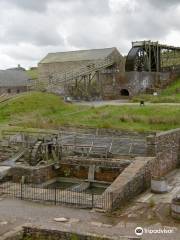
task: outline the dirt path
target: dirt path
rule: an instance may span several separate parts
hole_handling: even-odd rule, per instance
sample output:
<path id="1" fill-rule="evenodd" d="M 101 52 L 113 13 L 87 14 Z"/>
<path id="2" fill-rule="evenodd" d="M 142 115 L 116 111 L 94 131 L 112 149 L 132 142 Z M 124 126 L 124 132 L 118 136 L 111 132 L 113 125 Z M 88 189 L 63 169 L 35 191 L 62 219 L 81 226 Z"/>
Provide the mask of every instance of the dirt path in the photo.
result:
<path id="1" fill-rule="evenodd" d="M 108 105 L 115 106 L 137 106 L 141 105 L 137 102 L 138 103 L 129 102 L 131 101 L 124 99 L 120 99 L 122 100 L 117 100 L 101 101 L 95 101 L 91 102 L 83 101 L 73 102 L 73 104 L 87 106 L 95 107 L 99 107 Z M 180 106 L 180 103 L 153 103 L 145 102 L 145 105 L 148 106 Z"/>

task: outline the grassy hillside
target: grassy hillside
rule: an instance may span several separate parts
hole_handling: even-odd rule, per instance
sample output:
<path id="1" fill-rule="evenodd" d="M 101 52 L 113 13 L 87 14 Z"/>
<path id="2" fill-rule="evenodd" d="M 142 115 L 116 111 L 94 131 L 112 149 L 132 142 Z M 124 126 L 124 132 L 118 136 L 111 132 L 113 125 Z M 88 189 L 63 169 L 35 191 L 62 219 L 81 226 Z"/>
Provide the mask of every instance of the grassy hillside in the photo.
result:
<path id="1" fill-rule="evenodd" d="M 179 78 L 175 81 L 169 86 L 165 89 L 157 96 L 149 95 L 150 94 L 145 94 L 139 95 L 134 97 L 133 100 L 135 102 L 142 100 L 143 100 L 155 103 L 167 102 L 180 103 L 180 78 Z"/>
<path id="2" fill-rule="evenodd" d="M 179 106 L 147 106 L 143 107 L 135 106 L 105 106 L 96 108 L 84 106 L 79 106 L 65 103 L 57 96 L 51 94 L 34 92 L 22 95 L 17 98 L 6 103 L 0 104 L 0 123 L 9 123 L 18 126 L 33 128 L 52 128 L 56 129 L 60 126 L 74 126 L 102 128 L 112 128 L 133 130 L 140 131 L 165 130 L 180 127 L 180 115 Z"/>
<path id="3" fill-rule="evenodd" d="M 36 67 L 35 69 L 31 69 L 26 71 L 28 75 L 31 79 L 38 79 L 38 70 Z"/>

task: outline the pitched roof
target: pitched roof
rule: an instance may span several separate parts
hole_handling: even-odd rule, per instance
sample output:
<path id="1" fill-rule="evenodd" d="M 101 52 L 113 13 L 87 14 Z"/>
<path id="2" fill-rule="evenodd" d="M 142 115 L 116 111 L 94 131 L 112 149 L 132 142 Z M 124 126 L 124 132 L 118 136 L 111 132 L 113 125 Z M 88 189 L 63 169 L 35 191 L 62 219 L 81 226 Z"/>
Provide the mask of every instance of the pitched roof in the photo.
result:
<path id="1" fill-rule="evenodd" d="M 25 71 L 13 70 L 0 70 L 0 87 L 12 87 L 25 86 L 27 85 L 28 77 Z"/>
<path id="2" fill-rule="evenodd" d="M 116 48 L 114 47 L 112 48 L 97 49 L 83 50 L 74 51 L 64 52 L 50 53 L 44 58 L 40 61 L 40 64 L 45 63 L 62 62 L 77 61 L 94 60 L 103 59 L 110 55 Z"/>

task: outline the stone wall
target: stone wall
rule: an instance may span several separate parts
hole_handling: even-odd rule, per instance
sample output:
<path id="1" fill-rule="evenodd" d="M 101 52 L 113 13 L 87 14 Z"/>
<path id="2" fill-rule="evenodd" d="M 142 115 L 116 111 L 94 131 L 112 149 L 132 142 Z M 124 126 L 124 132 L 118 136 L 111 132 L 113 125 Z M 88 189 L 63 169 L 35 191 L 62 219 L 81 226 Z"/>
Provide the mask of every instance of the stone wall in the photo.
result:
<path id="1" fill-rule="evenodd" d="M 176 129 L 168 131 L 160 133 L 159 133 L 155 135 L 147 137 L 147 151 L 149 156 L 156 156 L 156 160 L 154 170 L 153 172 L 154 176 L 163 176 L 180 165 L 180 129 Z"/>
<path id="2" fill-rule="evenodd" d="M 18 87 L 12 86 L 8 86 L 10 87 L 0 87 L 0 94 L 4 94 L 4 93 L 8 94 L 6 93 L 11 94 L 17 94 L 22 92 L 26 92 L 27 90 L 27 86 L 16 86 Z"/>
<path id="3" fill-rule="evenodd" d="M 87 166 L 94 165 L 97 167 L 117 168 L 122 169 L 122 170 L 128 166 L 131 162 L 132 161 L 128 159 L 124 159 L 114 158 L 116 159 L 110 158 L 106 158 L 108 159 L 102 158 L 92 158 L 82 157 L 72 156 L 74 157 L 68 156 L 70 157 L 65 157 L 62 159 L 60 163 L 63 164 L 73 165 L 80 166 Z"/>
<path id="4" fill-rule="evenodd" d="M 47 181 L 52 179 L 53 178 L 57 177 L 57 170 L 54 169 L 54 164 L 50 164 L 52 165 L 44 166 L 35 167 L 25 166 L 18 166 L 12 167 L 9 173 L 10 176 L 12 176 L 12 180 L 15 182 L 20 182 L 22 178 L 22 176 L 25 176 L 25 182 L 28 183 L 40 184 Z"/>
<path id="5" fill-rule="evenodd" d="M 59 172 L 60 176 L 67 177 L 73 177 L 82 179 L 86 179 L 88 178 L 88 174 L 89 168 L 91 165 L 95 165 L 95 180 L 99 181 L 112 182 L 118 177 L 118 175 L 132 162 L 129 160 L 121 160 L 115 159 L 117 160 L 109 159 L 93 159 L 89 158 L 89 159 L 81 157 L 71 157 L 73 158 L 68 157 L 62 160 L 61 161 L 61 166 L 59 170 Z"/>
<path id="6" fill-rule="evenodd" d="M 117 240 L 117 238 L 102 236 L 94 234 L 86 233 L 88 234 L 78 233 L 69 232 L 58 230 L 54 230 L 30 227 L 24 227 L 24 238 L 36 240 L 42 239 L 55 240 L 111 240 L 115 239 Z M 122 237 L 123 240 L 124 239 L 125 240 L 125 237 Z M 118 238 L 119 240 L 122 238 L 121 237 Z"/>
<path id="7" fill-rule="evenodd" d="M 140 240 L 141 238 L 142 237 L 120 236 L 107 236 L 106 234 L 100 235 L 89 233 L 82 232 L 81 234 L 81 231 L 74 232 L 70 230 L 60 229 L 52 229 L 40 227 L 30 226 L 24 226 L 19 231 L 19 232 L 12 234 L 8 234 L 8 236 L 2 237 L 2 240 L 46 240 L 44 239 L 53 240 Z"/>
<path id="8" fill-rule="evenodd" d="M 119 89 L 118 73 L 111 73 L 111 69 L 109 69 L 110 72 L 108 73 L 108 68 L 107 71 L 100 73 L 100 80 L 102 83 L 102 99 L 106 100 L 119 99 L 121 98 L 121 95 Z M 113 69 L 112 70 L 113 72 Z"/>
<path id="9" fill-rule="evenodd" d="M 127 201 L 133 198 L 142 192 L 150 186 L 151 177 L 151 173 L 155 158 L 147 157 L 137 157 L 134 162 L 129 165 L 116 179 L 106 190 L 103 195 L 104 197 L 108 197 L 109 204 L 106 207 L 108 208 L 105 210 L 110 210 L 115 209 L 122 205 L 123 204 L 127 203 Z"/>
<path id="10" fill-rule="evenodd" d="M 150 157 L 139 157 L 134 160 L 116 179 L 106 190 L 104 194 L 105 198 L 107 193 L 111 195 L 111 201 L 109 201 L 109 205 L 107 210 L 113 209 L 118 207 L 122 204 L 133 198 L 145 190 L 150 186 L 151 178 L 155 176 L 163 176 L 180 165 L 180 129 L 176 129 L 153 135 L 147 136 L 147 153 Z"/>
<path id="11" fill-rule="evenodd" d="M 61 164 L 59 169 L 55 169 L 53 164 L 46 166 L 31 167 L 29 166 L 15 166 L 10 170 L 8 175 L 12 177 L 13 182 L 20 182 L 23 176 L 25 176 L 25 182 L 28 183 L 40 184 L 56 177 L 73 177 L 81 179 L 88 179 L 88 173 L 90 165 L 96 165 L 95 172 L 95 180 L 100 181 L 109 182 L 113 182 L 119 175 L 131 162 L 128 160 L 115 161 L 110 159 L 106 160 L 78 159 L 75 158 L 71 159 L 65 159 L 61 160 Z"/>
<path id="12" fill-rule="evenodd" d="M 58 176 L 67 177 L 82 179 L 88 179 L 89 166 L 85 165 L 87 166 L 80 165 L 82 166 L 74 165 L 62 164 L 59 171 L 60 175 Z M 93 180 L 100 181 L 109 182 L 113 182 L 119 175 L 124 169 L 124 167 L 119 168 L 111 167 L 96 167 L 95 172 L 95 179 Z"/>
<path id="13" fill-rule="evenodd" d="M 118 77 L 121 79 L 119 86 L 119 91 L 120 93 L 121 89 L 126 89 L 129 91 L 129 95 L 132 96 L 136 95 L 137 94 L 147 92 L 151 93 L 154 89 L 158 88 L 162 88 L 166 86 L 172 81 L 174 80 L 174 78 L 178 75 L 168 72 L 139 72 L 134 71 L 130 72 L 125 72 L 125 74 Z"/>
<path id="14" fill-rule="evenodd" d="M 38 67 L 39 80 L 44 83 L 49 83 L 49 77 L 57 74 L 61 74 L 67 71 L 74 71 L 84 66 L 84 65 L 88 65 L 92 63 L 93 61 L 71 61 L 67 62 L 61 62 L 47 63 L 39 64 Z"/>

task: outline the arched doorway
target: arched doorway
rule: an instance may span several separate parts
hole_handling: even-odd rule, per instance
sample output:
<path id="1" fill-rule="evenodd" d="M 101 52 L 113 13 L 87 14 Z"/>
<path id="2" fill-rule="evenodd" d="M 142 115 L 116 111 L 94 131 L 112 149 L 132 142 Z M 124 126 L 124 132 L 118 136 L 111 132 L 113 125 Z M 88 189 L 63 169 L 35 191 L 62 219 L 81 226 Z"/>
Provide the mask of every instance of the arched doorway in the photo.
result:
<path id="1" fill-rule="evenodd" d="M 123 96 L 129 96 L 129 91 L 126 89 L 121 89 L 120 93 L 122 97 Z"/>

